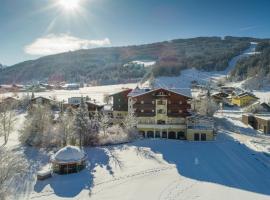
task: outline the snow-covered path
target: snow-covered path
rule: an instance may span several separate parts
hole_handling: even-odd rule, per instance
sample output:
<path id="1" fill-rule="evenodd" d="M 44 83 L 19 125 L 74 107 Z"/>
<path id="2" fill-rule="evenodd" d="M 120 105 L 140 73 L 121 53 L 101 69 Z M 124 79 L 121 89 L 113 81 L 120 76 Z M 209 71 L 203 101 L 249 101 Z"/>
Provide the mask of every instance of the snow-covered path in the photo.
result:
<path id="1" fill-rule="evenodd" d="M 111 199 L 137 199 L 162 200 L 199 199 L 204 200 L 215 199 L 253 199 L 265 200 L 270 198 L 270 171 L 268 166 L 264 164 L 260 158 L 263 154 L 254 151 L 245 146 L 224 133 L 220 133 L 216 141 L 206 142 L 192 142 L 171 140 L 147 139 L 138 141 L 130 144 L 99 148 L 90 148 L 86 149 L 88 154 L 90 164 L 88 168 L 80 173 L 64 176 L 57 175 L 45 181 L 36 182 L 29 199 Z"/>

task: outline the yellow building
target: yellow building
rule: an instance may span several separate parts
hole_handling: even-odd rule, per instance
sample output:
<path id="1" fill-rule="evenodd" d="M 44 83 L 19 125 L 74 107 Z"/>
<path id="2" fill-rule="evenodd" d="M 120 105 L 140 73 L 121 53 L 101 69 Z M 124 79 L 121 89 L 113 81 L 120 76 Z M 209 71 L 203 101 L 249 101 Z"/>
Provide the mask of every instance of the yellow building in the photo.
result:
<path id="1" fill-rule="evenodd" d="M 238 95 L 232 96 L 231 101 L 232 104 L 241 107 L 251 104 L 251 103 L 257 101 L 255 100 L 259 100 L 258 99 L 254 94 L 246 92 L 245 92 L 243 93 L 242 93 Z"/>
<path id="2" fill-rule="evenodd" d="M 214 126 L 214 122 L 213 118 L 204 116 L 196 115 L 194 116 L 189 117 L 186 119 L 187 123 L 187 127 L 186 136 L 187 140 L 192 141 L 206 141 L 213 140 L 215 139 Z"/>

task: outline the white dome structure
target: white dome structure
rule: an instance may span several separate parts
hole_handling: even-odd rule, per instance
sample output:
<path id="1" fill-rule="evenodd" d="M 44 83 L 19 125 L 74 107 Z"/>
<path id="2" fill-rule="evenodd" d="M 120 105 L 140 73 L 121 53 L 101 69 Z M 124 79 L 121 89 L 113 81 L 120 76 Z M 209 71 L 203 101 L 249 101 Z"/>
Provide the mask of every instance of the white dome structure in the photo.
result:
<path id="1" fill-rule="evenodd" d="M 76 162 L 81 160 L 85 158 L 86 157 L 86 153 L 85 155 L 84 151 L 77 147 L 73 146 L 66 146 L 55 153 L 55 155 L 51 158 L 54 160 L 58 162 L 64 163 L 67 162 Z"/>
<path id="2" fill-rule="evenodd" d="M 58 151 L 52 156 L 51 161 L 53 165 L 53 171 L 57 173 L 64 174 L 72 173 L 77 172 L 81 170 L 85 167 L 85 163 L 86 159 L 87 156 L 85 152 L 79 148 L 74 146 L 66 146 Z"/>

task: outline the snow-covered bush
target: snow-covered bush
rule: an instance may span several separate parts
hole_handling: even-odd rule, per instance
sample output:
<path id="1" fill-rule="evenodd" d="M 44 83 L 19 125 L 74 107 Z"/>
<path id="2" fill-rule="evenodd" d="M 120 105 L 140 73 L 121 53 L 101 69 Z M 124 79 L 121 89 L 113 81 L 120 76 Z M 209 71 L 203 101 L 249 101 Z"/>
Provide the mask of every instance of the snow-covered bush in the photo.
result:
<path id="1" fill-rule="evenodd" d="M 245 108 L 244 111 L 250 113 L 254 113 L 267 112 L 267 110 L 262 106 L 258 103 L 257 104 L 251 105 Z"/>
<path id="2" fill-rule="evenodd" d="M 19 178 L 22 178 L 22 174 L 27 170 L 28 166 L 28 165 L 25 159 L 20 155 L 12 152 L 3 147 L 0 147 L 0 196 L 0 200 L 4 200 L 9 198 L 7 197 L 14 191 L 10 191 L 14 188 L 9 185 L 14 181 Z"/>
<path id="3" fill-rule="evenodd" d="M 29 111 L 23 128 L 20 132 L 20 135 L 19 140 L 24 144 L 26 144 L 32 146 L 41 146 L 45 147 L 54 146 L 58 146 L 60 142 L 60 138 L 59 133 L 55 128 L 52 122 L 53 116 L 53 114 L 51 110 L 48 106 L 38 105 L 34 107 L 32 107 Z"/>
<path id="4" fill-rule="evenodd" d="M 115 125 L 108 128 L 105 134 L 102 132 L 98 134 L 98 138 L 97 142 L 99 142 L 95 145 L 106 145 L 115 144 L 119 144 L 131 141 L 131 138 L 129 132 L 128 132 L 122 128 L 122 127 L 118 125 Z"/>

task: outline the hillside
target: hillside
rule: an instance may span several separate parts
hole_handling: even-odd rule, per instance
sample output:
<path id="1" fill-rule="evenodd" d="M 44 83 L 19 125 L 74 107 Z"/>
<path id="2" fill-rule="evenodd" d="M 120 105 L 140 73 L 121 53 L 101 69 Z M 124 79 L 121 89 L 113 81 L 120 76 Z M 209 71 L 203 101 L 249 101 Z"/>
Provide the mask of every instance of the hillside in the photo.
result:
<path id="1" fill-rule="evenodd" d="M 270 41 L 268 40 L 264 40 L 258 44 L 256 50 L 256 54 L 250 57 L 247 57 L 238 62 L 235 67 L 231 74 L 231 78 L 234 80 L 241 81 L 247 79 L 249 79 L 250 83 L 254 86 L 254 84 L 259 88 L 266 84 L 264 83 L 269 84 L 270 76 Z"/>
<path id="2" fill-rule="evenodd" d="M 101 48 L 85 50 L 81 50 L 43 57 L 36 60 L 27 61 L 5 68 L 0 71 L 0 83 L 25 83 L 35 81 L 60 80 L 65 80 L 70 82 L 75 81 L 82 81 L 89 82 L 94 81 L 100 84 L 108 84 L 125 82 L 135 80 L 144 76 L 151 70 L 155 76 L 173 76 L 178 75 L 182 69 L 194 68 L 207 71 L 217 71 L 224 70 L 227 66 L 230 59 L 237 55 L 249 46 L 249 42 L 258 40 L 252 38 L 226 37 L 224 39 L 217 37 L 201 37 L 189 39 L 180 39 L 144 45 L 120 47 Z M 124 64 L 136 60 L 152 60 L 157 62 L 154 66 L 146 68 L 142 66 L 135 66 L 123 67 Z"/>

